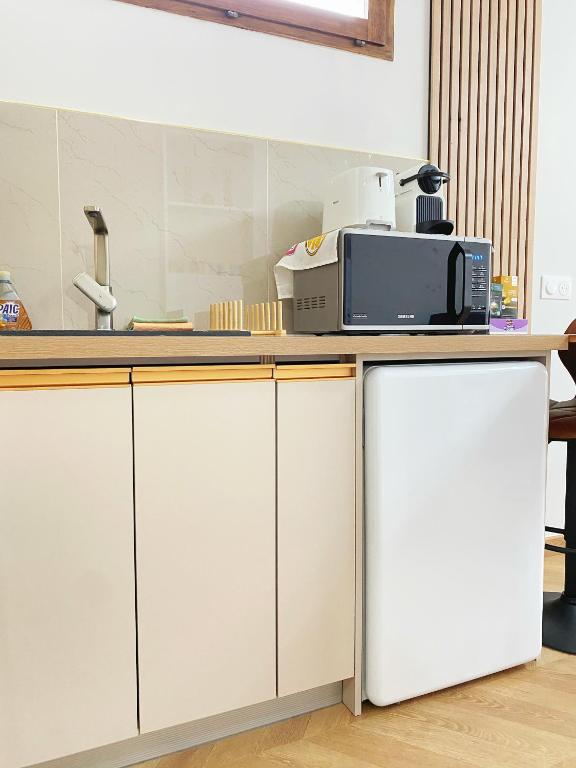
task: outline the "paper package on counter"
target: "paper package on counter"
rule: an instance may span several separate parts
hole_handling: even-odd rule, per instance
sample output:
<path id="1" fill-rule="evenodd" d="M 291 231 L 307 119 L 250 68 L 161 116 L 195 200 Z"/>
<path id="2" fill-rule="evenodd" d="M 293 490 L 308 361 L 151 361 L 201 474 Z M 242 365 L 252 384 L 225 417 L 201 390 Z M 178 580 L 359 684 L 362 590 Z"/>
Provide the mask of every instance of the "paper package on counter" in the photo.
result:
<path id="1" fill-rule="evenodd" d="M 339 230 L 334 230 L 292 246 L 274 267 L 274 272 L 278 297 L 280 299 L 293 299 L 293 272 L 327 265 L 337 262 L 338 258 L 337 250 Z"/>

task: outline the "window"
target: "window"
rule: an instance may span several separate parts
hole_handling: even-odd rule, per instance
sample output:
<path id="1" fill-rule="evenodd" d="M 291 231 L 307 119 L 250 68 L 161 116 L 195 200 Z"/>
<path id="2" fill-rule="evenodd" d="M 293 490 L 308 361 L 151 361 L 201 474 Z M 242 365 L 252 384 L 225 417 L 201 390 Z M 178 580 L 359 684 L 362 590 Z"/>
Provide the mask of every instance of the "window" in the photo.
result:
<path id="1" fill-rule="evenodd" d="M 342 49 L 389 60 L 393 57 L 394 0 L 118 0 L 124 2 L 262 32 L 284 36 L 308 42 Z"/>

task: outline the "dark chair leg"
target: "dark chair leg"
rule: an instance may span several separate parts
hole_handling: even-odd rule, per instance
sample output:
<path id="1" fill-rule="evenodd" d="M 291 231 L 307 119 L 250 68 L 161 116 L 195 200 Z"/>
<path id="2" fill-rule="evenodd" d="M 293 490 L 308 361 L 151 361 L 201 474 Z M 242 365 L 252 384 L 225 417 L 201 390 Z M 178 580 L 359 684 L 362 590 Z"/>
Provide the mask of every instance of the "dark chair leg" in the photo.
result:
<path id="1" fill-rule="evenodd" d="M 572 654 L 576 654 L 576 555 L 567 553 L 565 557 L 565 576 L 564 591 L 560 593 L 544 593 L 543 630 L 543 644 L 547 647 Z M 565 510 L 565 531 L 566 547 L 576 549 L 576 440 L 569 440 L 567 445 L 566 491 Z"/>

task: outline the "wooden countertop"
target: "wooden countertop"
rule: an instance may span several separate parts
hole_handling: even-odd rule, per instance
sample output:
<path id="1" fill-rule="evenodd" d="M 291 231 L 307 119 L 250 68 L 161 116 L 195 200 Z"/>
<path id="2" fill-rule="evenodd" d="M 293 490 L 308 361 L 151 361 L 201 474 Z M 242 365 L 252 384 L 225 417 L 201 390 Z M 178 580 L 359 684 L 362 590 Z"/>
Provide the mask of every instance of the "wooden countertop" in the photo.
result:
<path id="1" fill-rule="evenodd" d="M 140 363 L 185 361 L 195 358 L 280 356 L 357 355 L 405 356 L 422 355 L 438 356 L 486 353 L 507 354 L 531 353 L 567 349 L 570 342 L 576 343 L 576 336 L 551 335 L 467 335 L 409 336 L 405 335 L 369 336 L 327 336 L 241 337 L 145 336 L 135 332 L 133 336 L 102 335 L 98 336 L 26 336 L 15 333 L 0 336 L 0 367 L 47 365 Z"/>

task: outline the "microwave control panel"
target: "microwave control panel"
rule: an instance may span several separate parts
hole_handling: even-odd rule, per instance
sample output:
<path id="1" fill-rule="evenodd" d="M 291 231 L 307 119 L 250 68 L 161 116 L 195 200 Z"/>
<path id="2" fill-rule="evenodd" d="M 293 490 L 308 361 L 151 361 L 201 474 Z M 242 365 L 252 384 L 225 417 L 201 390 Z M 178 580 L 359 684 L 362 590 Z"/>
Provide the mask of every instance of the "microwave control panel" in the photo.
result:
<path id="1" fill-rule="evenodd" d="M 468 318 L 465 323 L 467 325 L 486 325 L 489 320 L 490 290 L 491 270 L 490 272 L 491 245 L 487 242 L 477 242 L 466 242 L 466 247 L 472 255 L 472 309 Z"/>
<path id="2" fill-rule="evenodd" d="M 472 311 L 486 311 L 486 304 L 489 276 L 489 270 L 487 266 L 474 265 L 472 269 Z"/>

